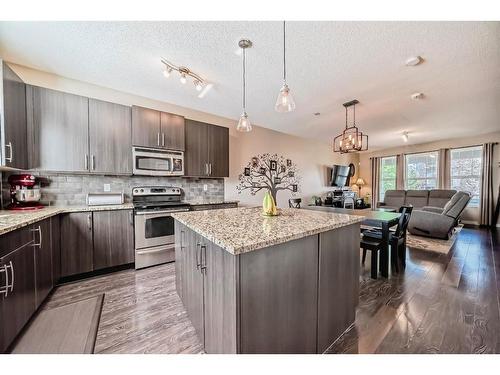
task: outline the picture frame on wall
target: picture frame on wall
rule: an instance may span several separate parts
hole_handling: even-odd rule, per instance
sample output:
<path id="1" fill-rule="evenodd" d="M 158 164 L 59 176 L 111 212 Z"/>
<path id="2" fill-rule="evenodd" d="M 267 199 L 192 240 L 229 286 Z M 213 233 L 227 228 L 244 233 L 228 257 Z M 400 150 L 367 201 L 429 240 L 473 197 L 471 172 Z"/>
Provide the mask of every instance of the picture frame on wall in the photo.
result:
<path id="1" fill-rule="evenodd" d="M 274 183 L 276 184 L 280 184 L 281 182 L 281 178 L 277 177 L 274 177 Z"/>
<path id="2" fill-rule="evenodd" d="M 263 175 L 266 173 L 266 169 L 263 167 L 262 166 L 259 170 L 259 173 Z"/>
<path id="3" fill-rule="evenodd" d="M 252 156 L 251 163 L 251 164 L 253 168 L 257 168 L 258 164 L 259 164 L 259 160 L 258 158 L 254 156 L 253 158 Z"/>
<path id="4" fill-rule="evenodd" d="M 277 162 L 275 160 L 271 160 L 270 163 L 270 170 L 272 171 L 276 171 L 277 169 Z"/>
<path id="5" fill-rule="evenodd" d="M 292 186 L 292 190 L 294 193 L 298 191 L 298 185 L 294 184 Z"/>
<path id="6" fill-rule="evenodd" d="M 280 167 L 280 171 L 281 173 L 285 173 L 286 171 L 286 166 L 285 165 L 281 165 Z"/>
<path id="7" fill-rule="evenodd" d="M 293 171 L 289 171 L 288 173 L 288 177 L 294 177 L 294 172 Z"/>
<path id="8" fill-rule="evenodd" d="M 287 159 L 286 162 L 287 167 L 291 167 L 292 165 L 292 160 L 291 159 Z"/>
<path id="9" fill-rule="evenodd" d="M 251 168 L 247 167 L 245 168 L 244 169 L 244 175 L 246 176 L 250 176 L 250 169 Z"/>

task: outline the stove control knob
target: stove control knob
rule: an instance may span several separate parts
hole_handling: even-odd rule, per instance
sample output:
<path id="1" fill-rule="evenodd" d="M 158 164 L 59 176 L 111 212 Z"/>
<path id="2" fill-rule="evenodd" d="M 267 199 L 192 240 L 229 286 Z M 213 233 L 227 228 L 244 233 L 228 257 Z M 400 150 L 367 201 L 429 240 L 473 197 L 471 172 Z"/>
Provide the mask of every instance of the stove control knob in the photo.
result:
<path id="1" fill-rule="evenodd" d="M 144 189 L 140 189 L 140 192 L 143 193 L 144 191 Z"/>
<path id="2" fill-rule="evenodd" d="M 134 193 L 138 193 L 138 189 L 134 189 Z"/>

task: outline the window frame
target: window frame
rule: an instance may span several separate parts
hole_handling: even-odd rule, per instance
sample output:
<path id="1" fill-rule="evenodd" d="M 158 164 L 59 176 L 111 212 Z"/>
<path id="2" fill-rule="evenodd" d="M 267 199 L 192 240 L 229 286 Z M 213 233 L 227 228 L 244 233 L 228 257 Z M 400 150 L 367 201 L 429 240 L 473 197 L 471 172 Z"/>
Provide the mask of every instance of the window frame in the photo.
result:
<path id="1" fill-rule="evenodd" d="M 467 207 L 475 208 L 479 208 L 481 200 L 482 193 L 481 184 L 481 179 L 483 163 L 483 157 L 482 153 L 483 147 L 482 145 L 477 145 L 473 146 L 469 146 L 453 148 L 450 148 L 449 161 L 448 172 L 449 170 L 449 184 L 451 189 L 455 189 L 452 185 L 452 181 L 455 179 L 459 179 L 474 178 L 478 180 L 479 189 L 479 193 L 476 195 L 472 195 Z M 478 172 L 477 174 L 467 175 L 453 176 L 452 172 L 453 156 L 453 152 L 465 150 L 472 150 L 480 150 L 480 162 Z M 473 200 L 477 196 L 477 202 Z"/>
<path id="2" fill-rule="evenodd" d="M 439 166 L 440 162 L 439 161 L 439 153 L 436 149 L 432 151 L 429 151 L 413 153 L 409 153 L 404 155 L 404 187 L 406 191 L 410 189 L 408 184 L 409 180 L 424 181 L 426 186 L 424 190 L 435 189 L 439 189 L 439 173 L 440 175 Z M 436 172 L 435 177 L 431 177 L 427 176 L 423 177 L 408 178 L 408 158 L 416 155 L 435 155 L 434 159 L 435 159 Z M 435 187 L 429 187 L 426 182 L 429 180 L 435 180 Z M 421 190 L 420 188 L 416 190 Z"/>
<path id="3" fill-rule="evenodd" d="M 395 173 L 393 181 L 394 181 L 394 189 L 397 189 L 397 156 L 395 155 L 390 155 L 392 156 L 388 156 L 380 157 L 380 163 L 379 168 L 380 172 L 379 181 L 379 186 L 378 201 L 380 202 L 384 202 L 385 196 L 385 191 L 382 190 L 382 188 L 384 181 L 389 181 L 393 179 L 383 178 L 383 161 L 387 159 L 394 159 Z M 389 190 L 391 189 L 386 189 Z"/>

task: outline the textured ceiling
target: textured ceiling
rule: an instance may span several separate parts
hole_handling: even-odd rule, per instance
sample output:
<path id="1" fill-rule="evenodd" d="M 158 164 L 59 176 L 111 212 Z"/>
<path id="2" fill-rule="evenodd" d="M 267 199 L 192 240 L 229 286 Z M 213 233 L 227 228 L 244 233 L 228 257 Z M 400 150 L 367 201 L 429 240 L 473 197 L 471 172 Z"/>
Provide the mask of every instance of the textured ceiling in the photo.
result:
<path id="1" fill-rule="evenodd" d="M 107 87 L 235 119 L 241 113 L 241 57 L 236 54 L 238 40 L 242 37 L 250 38 L 255 46 L 247 52 L 247 111 L 254 124 L 296 135 L 330 141 L 344 126 L 343 102 L 356 98 L 361 102 L 357 107 L 357 122 L 362 131 L 369 134 L 371 147 L 376 148 L 401 145 L 401 133 L 408 130 L 411 144 L 500 130 L 500 22 L 290 22 L 287 27 L 287 42 L 288 82 L 297 104 L 295 113 L 277 114 L 273 108 L 281 83 L 282 65 L 282 22 L 0 22 L 0 56 L 8 61 Z M 203 99 L 198 98 L 192 84 L 181 85 L 177 77 L 163 78 L 160 56 L 178 65 L 186 65 L 215 85 Z M 420 54 L 426 61 L 417 67 L 405 67 L 406 58 Z M 410 94 L 423 91 L 425 99 L 418 101 L 411 100 Z"/>

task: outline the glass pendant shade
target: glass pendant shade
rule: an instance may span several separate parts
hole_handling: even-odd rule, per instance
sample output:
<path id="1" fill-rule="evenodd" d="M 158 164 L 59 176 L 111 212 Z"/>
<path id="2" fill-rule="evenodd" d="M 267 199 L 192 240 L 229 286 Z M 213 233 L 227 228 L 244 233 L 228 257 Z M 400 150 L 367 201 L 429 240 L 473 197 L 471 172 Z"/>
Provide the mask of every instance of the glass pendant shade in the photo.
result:
<path id="1" fill-rule="evenodd" d="M 244 132 L 249 132 L 252 130 L 252 126 L 250 121 L 246 112 L 243 112 L 242 115 L 241 115 L 237 125 L 237 131 Z"/>
<path id="2" fill-rule="evenodd" d="M 289 88 L 286 83 L 284 84 L 279 93 L 275 106 L 275 110 L 278 112 L 290 112 L 294 110 L 295 108 L 295 102 L 292 95 L 291 94 Z"/>

